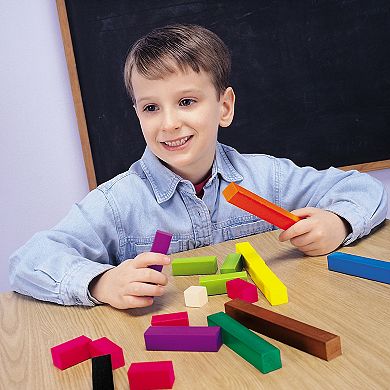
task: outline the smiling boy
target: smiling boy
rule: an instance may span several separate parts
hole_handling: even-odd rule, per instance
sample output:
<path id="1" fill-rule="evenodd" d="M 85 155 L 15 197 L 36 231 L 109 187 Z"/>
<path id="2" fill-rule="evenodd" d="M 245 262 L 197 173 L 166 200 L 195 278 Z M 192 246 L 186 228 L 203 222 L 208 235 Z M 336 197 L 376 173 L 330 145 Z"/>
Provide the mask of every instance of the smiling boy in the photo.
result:
<path id="1" fill-rule="evenodd" d="M 173 253 L 275 229 L 272 225 L 226 202 L 221 193 L 230 182 L 237 182 L 246 188 L 304 218 L 278 236 L 281 241 L 288 240 L 301 251 L 309 255 L 326 254 L 367 234 L 386 217 L 387 196 L 381 183 L 367 175 L 354 171 L 344 172 L 334 168 L 318 171 L 309 167 L 299 168 L 289 160 L 258 154 L 244 155 L 217 141 L 218 129 L 229 126 L 234 116 L 235 94 L 229 83 L 230 59 L 229 51 L 219 37 L 203 27 L 191 25 L 174 25 L 155 30 L 135 43 L 127 58 L 125 68 L 125 83 L 133 102 L 147 146 L 141 159 L 132 165 L 128 171 L 99 186 L 73 207 L 67 216 L 51 230 L 38 233 L 10 258 L 10 279 L 14 291 L 66 305 L 107 303 L 120 309 L 152 305 L 153 297 L 163 295 L 167 281 L 166 275 L 147 267 L 153 264 L 168 265 L 170 261 L 168 256 L 149 252 L 157 228 L 174 234 L 169 251 Z"/>

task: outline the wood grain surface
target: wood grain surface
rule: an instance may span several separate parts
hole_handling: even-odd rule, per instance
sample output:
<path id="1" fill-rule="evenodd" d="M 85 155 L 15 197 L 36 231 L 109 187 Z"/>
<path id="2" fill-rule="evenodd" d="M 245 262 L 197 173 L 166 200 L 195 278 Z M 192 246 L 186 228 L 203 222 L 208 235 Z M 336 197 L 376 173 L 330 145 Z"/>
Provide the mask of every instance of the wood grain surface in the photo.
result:
<path id="1" fill-rule="evenodd" d="M 227 242 L 186 252 L 185 256 L 218 255 L 219 266 L 227 254 L 234 251 L 236 242 L 249 241 L 288 288 L 290 303 L 272 308 L 261 294 L 257 305 L 310 324 L 340 336 L 343 354 L 329 362 L 320 359 L 276 341 L 263 337 L 280 348 L 283 368 L 264 375 L 225 346 L 216 353 L 164 352 L 145 351 L 143 333 L 150 324 L 151 315 L 188 310 L 191 325 L 207 325 L 207 315 L 224 310 L 224 303 L 230 299 L 226 295 L 210 296 L 208 304 L 200 308 L 188 308 L 184 306 L 183 292 L 189 285 L 198 285 L 198 276 L 173 277 L 169 266 L 164 270 L 171 277 L 166 295 L 155 300 L 153 307 L 133 310 L 117 310 L 107 306 L 100 306 L 92 308 L 76 307 L 64 307 L 35 300 L 12 292 L 0 294 L 0 389 L 92 389 L 91 361 L 87 361 L 64 371 L 55 368 L 51 362 L 50 347 L 83 334 L 93 339 L 106 336 L 124 349 L 126 365 L 114 372 L 115 389 L 128 389 L 127 371 L 131 362 L 165 360 L 173 360 L 176 379 L 173 389 L 321 389 L 390 388 L 390 289 L 389 285 L 332 272 L 327 269 L 326 256 L 305 257 L 288 243 L 279 243 L 277 231 Z M 371 236 L 341 250 L 345 252 L 390 261 L 390 221 L 387 222 Z M 182 252 L 171 257 L 184 257 Z"/>

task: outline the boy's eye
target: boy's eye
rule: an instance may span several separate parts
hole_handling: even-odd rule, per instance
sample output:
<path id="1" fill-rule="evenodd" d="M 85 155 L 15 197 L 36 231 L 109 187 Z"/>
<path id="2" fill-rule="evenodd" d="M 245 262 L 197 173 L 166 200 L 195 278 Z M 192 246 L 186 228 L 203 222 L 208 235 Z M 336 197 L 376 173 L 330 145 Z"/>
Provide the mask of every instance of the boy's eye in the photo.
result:
<path id="1" fill-rule="evenodd" d="M 186 99 L 182 99 L 179 104 L 181 106 L 189 106 L 195 102 L 195 100 L 188 98 L 184 98 Z"/>
<path id="2" fill-rule="evenodd" d="M 144 111 L 149 112 L 153 112 L 157 110 L 157 106 L 153 104 L 151 104 L 146 106 L 145 106 L 143 110 Z"/>

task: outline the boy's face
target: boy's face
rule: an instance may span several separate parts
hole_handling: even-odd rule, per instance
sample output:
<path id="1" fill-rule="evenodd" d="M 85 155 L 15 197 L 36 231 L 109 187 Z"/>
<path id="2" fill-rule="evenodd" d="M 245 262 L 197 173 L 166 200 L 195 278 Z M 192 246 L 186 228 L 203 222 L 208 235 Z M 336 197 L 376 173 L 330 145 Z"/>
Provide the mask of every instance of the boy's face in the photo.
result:
<path id="1" fill-rule="evenodd" d="M 136 112 L 147 144 L 153 153 L 173 171 L 182 177 L 196 184 L 206 176 L 211 167 L 214 158 L 217 138 L 218 126 L 226 127 L 231 123 L 234 111 L 234 94 L 230 86 L 217 100 L 217 93 L 209 75 L 205 72 L 196 73 L 191 69 L 184 73 L 179 71 L 156 80 L 147 79 L 141 75 L 134 68 L 131 79 L 134 95 Z"/>

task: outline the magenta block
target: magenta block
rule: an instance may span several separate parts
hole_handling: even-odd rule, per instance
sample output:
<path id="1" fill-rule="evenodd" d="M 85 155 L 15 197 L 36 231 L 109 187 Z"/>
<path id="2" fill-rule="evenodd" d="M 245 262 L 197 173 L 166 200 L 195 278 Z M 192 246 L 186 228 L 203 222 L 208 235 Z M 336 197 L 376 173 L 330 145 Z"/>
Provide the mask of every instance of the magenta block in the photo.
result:
<path id="1" fill-rule="evenodd" d="M 182 326 L 152 326 L 148 328 L 144 334 L 145 344 L 147 350 L 169 351 L 186 351 L 209 352 L 215 352 L 219 350 L 222 344 L 221 327 Z"/>
<path id="2" fill-rule="evenodd" d="M 256 286 L 242 279 L 237 278 L 226 282 L 226 285 L 228 297 L 232 299 L 239 298 L 250 303 L 258 302 L 258 291 Z"/>
<path id="3" fill-rule="evenodd" d="M 157 361 L 153 362 L 140 362 L 131 364 L 128 371 L 128 379 L 130 387 L 130 390 L 172 389 L 175 379 L 172 361 Z"/>
<path id="4" fill-rule="evenodd" d="M 76 338 L 63 343 L 58 345 L 51 348 L 51 353 L 54 366 L 62 370 L 68 368 L 84 361 L 91 357 L 89 349 L 89 344 L 93 340 L 83 335 Z"/>
<path id="5" fill-rule="evenodd" d="M 151 250 L 151 252 L 159 253 L 163 254 L 167 254 L 170 244 L 172 238 L 172 234 L 158 230 L 157 229 L 154 239 Z M 162 265 L 152 265 L 148 267 L 151 268 L 161 272 L 163 267 Z"/>
<path id="6" fill-rule="evenodd" d="M 92 341 L 89 346 L 90 354 L 91 357 L 94 357 L 111 354 L 112 369 L 114 370 L 121 367 L 125 365 L 124 357 L 122 348 L 107 338 L 103 336 L 102 338 Z"/>
<path id="7" fill-rule="evenodd" d="M 184 312 L 179 312 L 166 314 L 154 315 L 152 316 L 151 323 L 152 326 L 189 326 L 189 321 L 188 314 L 185 310 Z"/>

